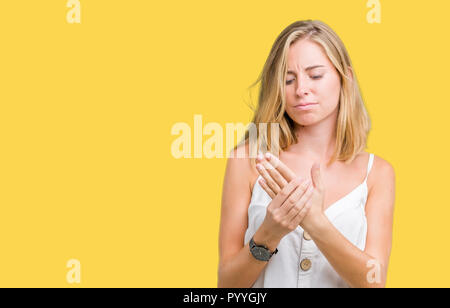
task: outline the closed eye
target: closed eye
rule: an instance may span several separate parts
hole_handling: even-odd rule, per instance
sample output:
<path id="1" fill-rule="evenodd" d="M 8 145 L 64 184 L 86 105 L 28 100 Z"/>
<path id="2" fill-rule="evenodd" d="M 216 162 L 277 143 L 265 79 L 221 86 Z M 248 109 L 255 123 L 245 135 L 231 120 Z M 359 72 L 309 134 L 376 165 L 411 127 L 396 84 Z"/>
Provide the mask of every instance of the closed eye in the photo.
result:
<path id="1" fill-rule="evenodd" d="M 320 75 L 317 75 L 309 77 L 314 80 L 317 80 L 322 78 L 324 76 Z M 287 80 L 286 82 L 286 86 L 287 85 L 293 84 L 291 83 L 296 79 L 290 79 L 292 80 Z"/>

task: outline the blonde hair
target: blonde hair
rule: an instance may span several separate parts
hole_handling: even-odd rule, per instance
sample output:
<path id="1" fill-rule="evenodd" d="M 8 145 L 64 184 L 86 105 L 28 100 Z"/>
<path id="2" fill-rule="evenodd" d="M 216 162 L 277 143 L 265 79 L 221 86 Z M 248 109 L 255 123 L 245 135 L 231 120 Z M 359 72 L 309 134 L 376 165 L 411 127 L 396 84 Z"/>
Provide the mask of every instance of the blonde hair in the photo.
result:
<path id="1" fill-rule="evenodd" d="M 279 123 L 279 140 L 274 141 L 279 143 L 274 146 L 271 134 L 271 129 L 264 131 L 257 130 L 256 142 L 249 142 L 249 151 L 252 164 L 254 166 L 256 153 L 261 151 L 262 145 L 275 155 L 279 156 L 279 148 L 284 150 L 291 145 L 298 142 L 297 137 L 294 132 L 294 123 L 285 110 L 285 83 L 287 71 L 287 55 L 290 45 L 302 39 L 308 39 L 321 45 L 340 76 L 341 84 L 336 130 L 336 142 L 335 151 L 327 165 L 331 165 L 334 161 L 339 160 L 349 163 L 362 151 L 366 148 L 366 142 L 371 123 L 360 92 L 359 85 L 356 78 L 349 55 L 343 43 L 334 31 L 326 24 L 317 20 L 307 20 L 294 22 L 282 31 L 275 41 L 261 73 L 257 80 L 252 84 L 250 88 L 261 82 L 257 106 L 251 124 L 258 126 L 262 123 Z M 242 140 L 235 148 L 249 140 L 249 130 L 247 130 Z"/>

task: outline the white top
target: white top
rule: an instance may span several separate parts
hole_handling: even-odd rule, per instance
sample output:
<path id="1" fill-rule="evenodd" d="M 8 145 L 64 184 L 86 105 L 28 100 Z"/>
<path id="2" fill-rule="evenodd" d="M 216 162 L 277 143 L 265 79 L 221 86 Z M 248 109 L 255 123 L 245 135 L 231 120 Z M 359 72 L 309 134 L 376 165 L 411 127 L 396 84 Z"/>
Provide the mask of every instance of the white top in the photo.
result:
<path id="1" fill-rule="evenodd" d="M 315 288 L 328 287 L 336 288 L 343 287 L 349 287 L 346 283 L 337 273 L 311 239 L 307 236 L 308 240 L 304 238 L 302 229 L 299 225 L 295 230 L 283 237 L 278 246 L 278 253 L 273 256 L 252 287 L 257 288 L 307 288 L 311 287 Z M 365 181 L 348 194 L 335 202 L 325 210 L 325 214 L 333 225 L 352 243 L 363 251 L 365 246 L 367 231 L 367 222 L 365 212 L 365 208 L 368 192 L 367 179 L 373 163 L 374 155 L 370 154 Z M 253 188 L 251 201 L 248 210 L 248 228 L 245 234 L 244 244 L 248 243 L 265 218 L 266 208 L 272 200 L 259 184 L 257 180 Z M 303 262 L 303 267 L 299 266 L 305 258 L 309 260 Z"/>

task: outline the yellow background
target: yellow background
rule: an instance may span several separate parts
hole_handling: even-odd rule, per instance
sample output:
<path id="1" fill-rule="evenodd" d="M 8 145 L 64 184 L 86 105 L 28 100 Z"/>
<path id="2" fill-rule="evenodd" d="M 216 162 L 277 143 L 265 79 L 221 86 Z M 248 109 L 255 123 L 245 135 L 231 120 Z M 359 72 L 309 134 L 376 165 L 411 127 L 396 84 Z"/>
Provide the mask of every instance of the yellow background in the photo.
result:
<path id="1" fill-rule="evenodd" d="M 330 25 L 343 40 L 350 53 L 372 123 L 367 150 L 389 161 L 395 167 L 397 180 L 394 238 L 387 287 L 450 286 L 450 273 L 448 176 L 449 172 L 448 117 L 450 111 L 448 95 L 449 48 L 446 44 L 450 10 L 450 2 L 439 0 L 419 1 L 381 0 L 382 24 L 368 24 L 366 0 L 328 1 L 161 1 L 131 0 L 127 1 L 81 0 L 81 24 L 68 24 L 66 0 L 2 0 L 0 6 L 1 47 L 0 56 L 0 287 L 215 287 L 217 280 L 218 244 L 221 192 L 226 159 L 174 159 L 169 149 L 176 136 L 170 135 L 174 123 L 186 122 L 193 128 L 194 114 L 202 115 L 204 123 L 248 123 L 252 115 L 246 88 L 258 77 L 275 37 L 290 23 L 303 19 L 320 19 Z M 68 284 L 66 262 L 74 258 L 81 262 L 81 284 Z"/>

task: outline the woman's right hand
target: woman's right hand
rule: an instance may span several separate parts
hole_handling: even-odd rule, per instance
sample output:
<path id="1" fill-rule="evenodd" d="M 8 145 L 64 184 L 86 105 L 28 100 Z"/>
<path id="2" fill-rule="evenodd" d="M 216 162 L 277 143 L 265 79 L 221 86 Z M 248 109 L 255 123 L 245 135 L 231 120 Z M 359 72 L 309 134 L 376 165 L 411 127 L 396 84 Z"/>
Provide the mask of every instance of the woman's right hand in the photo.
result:
<path id="1" fill-rule="evenodd" d="M 273 199 L 267 208 L 265 219 L 256 233 L 254 238 L 255 244 L 264 244 L 270 249 L 276 247 L 283 237 L 297 228 L 308 212 L 311 203 L 306 203 L 312 195 L 314 188 L 310 180 L 307 180 L 296 177 L 287 184 Z"/>

